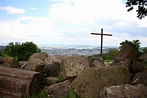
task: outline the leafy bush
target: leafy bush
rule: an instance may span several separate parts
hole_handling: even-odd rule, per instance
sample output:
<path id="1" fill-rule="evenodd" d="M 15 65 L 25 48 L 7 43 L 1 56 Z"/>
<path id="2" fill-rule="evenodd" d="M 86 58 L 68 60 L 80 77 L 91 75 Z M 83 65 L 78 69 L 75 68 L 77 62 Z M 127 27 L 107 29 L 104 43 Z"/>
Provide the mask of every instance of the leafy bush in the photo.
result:
<path id="1" fill-rule="evenodd" d="M 7 56 L 1 48 L 0 50 L 0 56 L 3 57 L 7 57 Z"/>
<path id="2" fill-rule="evenodd" d="M 110 48 L 109 50 L 108 48 L 108 53 L 106 55 L 105 60 L 113 60 L 116 56 L 118 52 L 118 49 L 114 48 Z"/>
<path id="3" fill-rule="evenodd" d="M 22 43 L 16 42 L 14 43 L 12 42 L 8 44 L 5 49 L 5 53 L 9 55 L 10 56 L 14 57 L 19 60 L 21 61 L 25 61 L 28 60 L 29 56 L 31 56 L 33 54 L 41 51 L 37 46 L 37 45 L 32 42 L 28 42 Z"/>

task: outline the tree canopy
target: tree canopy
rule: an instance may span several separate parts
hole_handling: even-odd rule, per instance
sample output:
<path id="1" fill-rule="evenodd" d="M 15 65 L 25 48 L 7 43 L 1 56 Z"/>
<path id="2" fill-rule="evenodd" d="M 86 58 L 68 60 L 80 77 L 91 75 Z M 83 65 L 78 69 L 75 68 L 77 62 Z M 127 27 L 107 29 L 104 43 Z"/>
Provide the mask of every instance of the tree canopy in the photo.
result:
<path id="1" fill-rule="evenodd" d="M 128 44 L 133 47 L 137 50 L 139 51 L 140 46 L 141 42 L 140 44 L 139 40 L 134 40 L 132 41 L 126 40 L 120 43 L 120 49 L 124 44 Z"/>
<path id="2" fill-rule="evenodd" d="M 126 7 L 128 7 L 128 11 L 130 11 L 134 9 L 134 6 L 138 6 L 138 9 L 136 11 L 137 13 L 137 17 L 140 19 L 145 18 L 143 17 L 147 16 L 147 0 L 127 0 L 126 3 Z"/>
<path id="3" fill-rule="evenodd" d="M 28 60 L 29 56 L 31 56 L 33 54 L 41 51 L 37 46 L 37 45 L 32 42 L 28 42 L 22 43 L 18 42 L 12 43 L 14 42 L 10 42 L 6 47 L 5 52 L 7 54 L 10 56 L 14 57 L 21 61 L 25 61 Z"/>

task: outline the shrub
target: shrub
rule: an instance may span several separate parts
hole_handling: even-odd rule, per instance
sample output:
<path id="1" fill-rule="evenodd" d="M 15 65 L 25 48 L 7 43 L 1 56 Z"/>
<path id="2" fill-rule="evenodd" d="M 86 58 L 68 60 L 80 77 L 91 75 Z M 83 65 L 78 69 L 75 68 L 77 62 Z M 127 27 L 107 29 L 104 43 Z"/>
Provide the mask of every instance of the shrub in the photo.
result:
<path id="1" fill-rule="evenodd" d="M 8 44 L 5 49 L 5 53 L 12 57 L 14 57 L 20 61 L 24 61 L 28 60 L 29 56 L 31 56 L 33 54 L 41 51 L 37 46 L 37 45 L 32 42 L 28 42 L 22 43 L 16 42 L 14 43 L 12 42 Z"/>

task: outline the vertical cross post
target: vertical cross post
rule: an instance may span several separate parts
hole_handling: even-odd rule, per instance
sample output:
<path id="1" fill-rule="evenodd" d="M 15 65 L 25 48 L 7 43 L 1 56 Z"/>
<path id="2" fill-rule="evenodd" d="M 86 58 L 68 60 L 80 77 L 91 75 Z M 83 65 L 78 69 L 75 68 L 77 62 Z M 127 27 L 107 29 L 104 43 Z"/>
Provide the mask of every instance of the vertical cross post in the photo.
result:
<path id="1" fill-rule="evenodd" d="M 101 33 L 92 33 L 90 34 L 97 35 L 101 35 L 101 46 L 100 50 L 101 48 L 100 53 L 100 54 L 102 58 L 102 54 L 103 42 L 103 37 L 104 35 L 107 36 L 112 36 L 112 34 L 107 34 L 103 34 L 103 27 L 101 30 Z"/>

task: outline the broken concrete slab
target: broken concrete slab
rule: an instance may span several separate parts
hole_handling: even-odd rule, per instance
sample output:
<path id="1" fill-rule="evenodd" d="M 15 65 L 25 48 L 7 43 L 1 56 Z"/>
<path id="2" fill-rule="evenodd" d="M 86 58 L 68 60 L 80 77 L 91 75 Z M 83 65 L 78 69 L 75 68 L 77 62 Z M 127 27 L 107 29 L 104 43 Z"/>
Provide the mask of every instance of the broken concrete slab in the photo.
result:
<path id="1" fill-rule="evenodd" d="M 99 67 L 101 68 L 95 67 L 85 68 L 76 78 L 72 83 L 73 84 L 71 84 L 74 89 L 74 90 L 80 98 L 96 98 L 94 97 L 99 96 L 99 92 L 105 87 L 114 85 L 130 83 L 131 79 L 131 75 L 129 71 L 126 67 L 118 66 L 120 67 L 113 66 L 111 67 Z"/>

